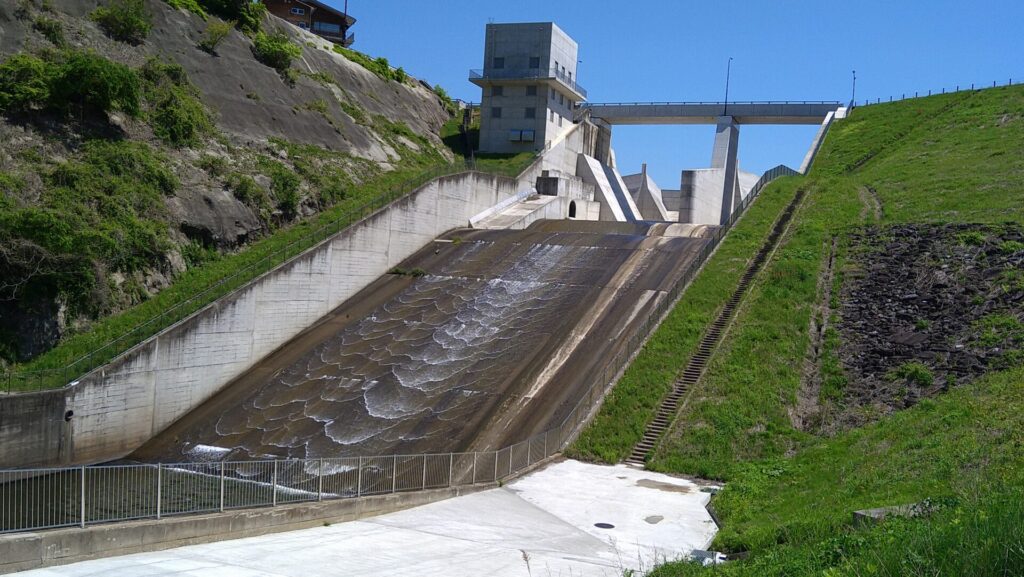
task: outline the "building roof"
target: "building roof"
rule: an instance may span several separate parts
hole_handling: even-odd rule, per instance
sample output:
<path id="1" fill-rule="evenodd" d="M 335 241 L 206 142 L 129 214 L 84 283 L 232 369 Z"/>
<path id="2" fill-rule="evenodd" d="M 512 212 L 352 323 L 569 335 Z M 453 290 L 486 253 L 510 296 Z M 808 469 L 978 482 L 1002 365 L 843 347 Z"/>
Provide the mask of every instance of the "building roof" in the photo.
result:
<path id="1" fill-rule="evenodd" d="M 352 26 L 357 20 L 341 10 L 339 10 L 323 2 L 316 0 L 299 0 L 303 3 L 332 13 L 339 17 L 345 18 L 347 26 Z"/>

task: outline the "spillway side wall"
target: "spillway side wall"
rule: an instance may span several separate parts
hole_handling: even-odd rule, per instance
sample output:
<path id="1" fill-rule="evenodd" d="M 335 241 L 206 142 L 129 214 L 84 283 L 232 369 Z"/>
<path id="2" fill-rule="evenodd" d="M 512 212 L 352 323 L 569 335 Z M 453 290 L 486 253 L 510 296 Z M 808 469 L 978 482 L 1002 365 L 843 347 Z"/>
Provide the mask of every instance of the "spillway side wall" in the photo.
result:
<path id="1" fill-rule="evenodd" d="M 471 217 L 532 185 L 543 164 L 539 161 L 517 180 L 473 172 L 444 177 L 429 183 L 153 337 L 62 390 L 0 397 L 0 469 L 98 463 L 123 457 L 219 391 L 226 384 L 439 235 L 454 228 L 467 226 Z"/>

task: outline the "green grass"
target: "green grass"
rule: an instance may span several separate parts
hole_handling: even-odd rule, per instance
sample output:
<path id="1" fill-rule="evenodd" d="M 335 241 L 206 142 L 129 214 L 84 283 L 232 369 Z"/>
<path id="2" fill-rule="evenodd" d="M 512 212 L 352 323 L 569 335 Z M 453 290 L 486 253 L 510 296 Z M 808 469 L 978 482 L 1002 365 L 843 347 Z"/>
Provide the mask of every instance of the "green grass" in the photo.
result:
<path id="1" fill-rule="evenodd" d="M 569 450 L 569 454 L 577 458 L 613 463 L 622 460 L 640 439 L 647 423 L 652 417 L 660 401 L 694 352 L 705 327 L 719 312 L 751 259 L 783 210 L 795 196 L 800 179 L 796 177 L 787 177 L 774 182 L 763 190 L 758 198 L 722 242 L 701 273 L 686 290 L 680 302 L 666 318 L 606 398 L 599 413 Z"/>
<path id="2" fill-rule="evenodd" d="M 682 563 L 665 566 L 654 575 L 848 575 L 1019 574 L 1021 570 L 1021 507 L 1004 507 L 1005 502 L 1019 503 L 1024 461 L 1022 427 L 1024 374 L 1019 367 L 990 373 L 979 381 L 857 429 L 826 437 L 795 428 L 790 417 L 806 366 L 810 318 L 822 297 L 816 285 L 832 240 L 837 238 L 836 289 L 840 288 L 850 247 L 848 233 L 874 220 L 872 211 L 861 202 L 860 193 L 873 190 L 882 204 L 881 224 L 959 222 L 993 224 L 1024 221 L 1024 88 L 1008 87 L 865 107 L 833 125 L 812 172 L 801 183 L 808 193 L 789 234 L 752 287 L 702 381 L 687 397 L 679 419 L 649 464 L 652 469 L 727 480 L 726 488 L 714 501 L 724 526 L 712 547 L 751 553 L 748 559 L 713 571 Z M 667 390 L 712 314 L 694 325 L 667 329 L 682 309 L 696 313 L 715 309 L 698 300 L 693 289 L 714 276 L 714 258 L 609 397 L 604 408 L 573 448 L 577 456 L 608 461 L 620 460 L 637 439 L 661 393 Z M 886 523 L 872 530 L 853 530 L 848 523 L 852 510 L 937 499 L 966 503 L 974 490 L 992 496 L 965 509 L 957 504 L 927 519 Z M 833 328 L 825 334 L 820 402 L 841 403 L 846 382 L 836 353 L 841 335 Z M 1016 318 L 988 318 L 977 326 L 982 339 L 1021 346 Z M 650 349 L 660 351 L 675 364 L 663 371 L 643 368 Z M 893 378 L 927 380 L 928 375 L 910 365 Z M 1018 287 L 1022 279 L 1005 273 L 1006 291 Z M 717 285 L 723 297 L 736 283 L 727 280 Z M 985 243 L 985 238 L 963 237 L 962 245 Z M 753 204 L 752 214 L 769 196 Z"/>

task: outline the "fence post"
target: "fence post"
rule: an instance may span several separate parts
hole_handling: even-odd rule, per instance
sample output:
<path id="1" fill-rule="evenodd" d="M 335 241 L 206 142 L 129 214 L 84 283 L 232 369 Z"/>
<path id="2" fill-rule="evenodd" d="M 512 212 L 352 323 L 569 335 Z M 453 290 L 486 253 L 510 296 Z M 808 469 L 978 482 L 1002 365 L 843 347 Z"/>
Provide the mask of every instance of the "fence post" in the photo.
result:
<path id="1" fill-rule="evenodd" d="M 494 453 L 495 456 L 494 461 L 494 472 L 493 481 L 497 483 L 498 477 L 497 473 L 498 471 L 498 452 L 497 449 Z"/>
<path id="2" fill-rule="evenodd" d="M 272 482 L 272 506 L 277 506 L 277 486 L 278 466 L 278 462 L 276 459 L 273 461 Z"/>
<path id="3" fill-rule="evenodd" d="M 471 484 L 475 484 L 476 482 L 477 457 L 478 453 L 474 450 L 473 456 L 472 475 L 472 479 Z"/>
<path id="4" fill-rule="evenodd" d="M 393 456 L 392 479 L 392 488 L 391 492 L 394 493 L 396 492 L 397 484 L 397 454 Z"/>
<path id="5" fill-rule="evenodd" d="M 528 457 L 527 458 L 527 465 L 530 465 L 532 462 L 532 438 L 527 440 Z"/>
<path id="6" fill-rule="evenodd" d="M 157 487 L 156 494 L 156 517 L 158 520 L 161 519 L 162 484 L 161 480 L 162 474 L 162 463 L 157 463 L 156 480 Z"/>
<path id="7" fill-rule="evenodd" d="M 220 484 L 219 497 L 220 501 L 219 506 L 220 512 L 224 512 L 225 494 L 225 463 L 221 461 L 220 466 Z"/>
<path id="8" fill-rule="evenodd" d="M 512 472 L 513 460 L 512 458 L 514 445 L 513 445 L 509 447 L 509 476 L 511 476 Z"/>
<path id="9" fill-rule="evenodd" d="M 80 527 L 83 528 L 86 526 L 86 504 L 85 500 L 86 494 L 86 470 L 83 465 L 80 469 Z"/>
<path id="10" fill-rule="evenodd" d="M 317 500 L 322 502 L 323 490 L 323 458 L 318 459 L 318 477 Z"/>
<path id="11" fill-rule="evenodd" d="M 449 457 L 449 480 L 448 484 L 449 488 L 453 486 L 453 472 L 454 454 L 450 452 Z"/>
<path id="12" fill-rule="evenodd" d="M 363 462 L 363 458 L 361 455 L 358 459 L 357 484 L 357 497 L 361 497 L 362 478 Z"/>
<path id="13" fill-rule="evenodd" d="M 425 453 L 422 457 L 422 477 L 421 490 L 425 490 L 426 486 L 426 477 L 427 473 L 426 464 L 427 455 Z"/>

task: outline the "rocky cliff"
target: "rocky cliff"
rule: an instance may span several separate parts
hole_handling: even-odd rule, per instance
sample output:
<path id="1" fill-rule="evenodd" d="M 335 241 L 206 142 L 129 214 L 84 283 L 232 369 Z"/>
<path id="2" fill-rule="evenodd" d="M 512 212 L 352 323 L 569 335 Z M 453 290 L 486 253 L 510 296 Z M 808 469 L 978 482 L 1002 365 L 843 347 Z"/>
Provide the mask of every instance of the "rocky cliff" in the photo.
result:
<path id="1" fill-rule="evenodd" d="M 163 1 L 18 0 L 0 6 L 0 234 L 0 363 L 25 361 L 53 347 L 66 333 L 88 329 L 91 322 L 140 302 L 169 285 L 182 272 L 354 197 L 361 186 L 387 172 L 442 163 L 452 159 L 437 134 L 450 116 L 445 103 L 425 84 L 405 75 L 370 70 L 335 51 L 332 44 L 266 14 L 259 16 L 259 32 L 229 27 L 194 0 L 172 2 L 194 9 L 175 8 Z M 14 106 L 38 68 L 39 79 L 71 74 L 78 62 L 122 65 L 139 79 L 140 110 L 122 104 L 100 111 L 89 105 L 87 89 L 73 86 L 67 102 L 58 102 L 52 85 L 45 100 Z M 96 8 L 123 9 L 137 3 L 150 25 L 141 41 L 124 42 L 96 17 Z M 297 56 L 272 68 L 255 44 L 269 38 L 286 43 Z M 228 29 L 213 50 L 203 46 L 217 24 Z M 94 74 L 76 82 L 89 85 Z M 174 132 L 183 124 L 191 133 Z"/>

